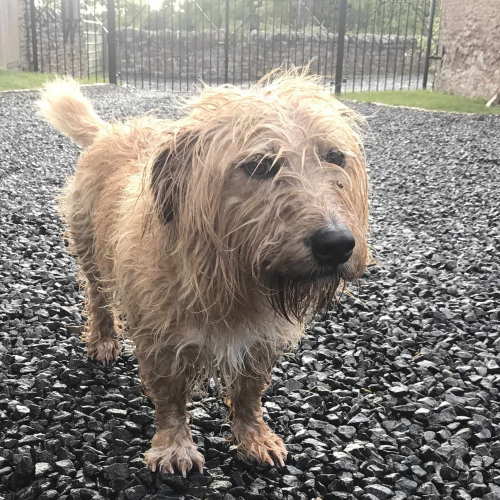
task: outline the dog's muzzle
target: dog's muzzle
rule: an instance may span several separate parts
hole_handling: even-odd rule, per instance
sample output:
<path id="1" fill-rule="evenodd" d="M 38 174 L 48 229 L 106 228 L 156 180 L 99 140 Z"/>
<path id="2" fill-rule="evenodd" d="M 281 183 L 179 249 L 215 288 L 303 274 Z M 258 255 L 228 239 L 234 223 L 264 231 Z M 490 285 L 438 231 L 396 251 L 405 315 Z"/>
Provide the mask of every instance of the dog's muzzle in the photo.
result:
<path id="1" fill-rule="evenodd" d="M 311 246 L 313 255 L 317 262 L 322 266 L 337 267 L 348 261 L 352 254 L 355 246 L 355 238 L 349 229 L 341 223 L 335 223 L 317 230 L 313 235 L 311 239 Z"/>

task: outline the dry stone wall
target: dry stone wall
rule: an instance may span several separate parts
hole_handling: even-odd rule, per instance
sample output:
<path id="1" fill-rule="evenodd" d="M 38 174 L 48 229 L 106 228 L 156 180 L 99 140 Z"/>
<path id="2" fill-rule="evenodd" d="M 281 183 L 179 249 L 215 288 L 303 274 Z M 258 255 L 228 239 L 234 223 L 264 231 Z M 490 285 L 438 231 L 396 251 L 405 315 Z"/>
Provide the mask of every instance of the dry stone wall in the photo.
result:
<path id="1" fill-rule="evenodd" d="M 126 73 L 133 74 L 158 75 L 168 81 L 172 78 L 200 76 L 206 81 L 217 81 L 217 73 L 221 83 L 224 75 L 224 32 L 183 32 L 166 30 L 159 32 L 128 28 L 118 31 L 119 55 L 118 67 L 123 81 Z M 286 66 L 299 65 L 312 60 L 311 71 L 327 75 L 334 75 L 337 50 L 337 35 L 293 33 L 286 33 L 271 35 L 254 31 L 243 38 L 239 36 L 235 43 L 231 36 L 229 50 L 229 81 L 237 83 L 256 80 L 270 70 L 282 64 Z M 380 73 L 382 78 L 388 73 L 406 74 L 422 72 L 424 63 L 418 38 L 368 34 L 357 36 L 346 35 L 344 58 L 344 77 L 351 77 L 355 74 L 359 77 L 362 70 L 365 75 Z"/>
<path id="2" fill-rule="evenodd" d="M 69 31 L 65 41 L 63 24 L 60 10 L 46 7 L 41 12 L 37 12 L 37 20 L 36 24 L 38 67 L 39 71 L 50 73 L 70 74 L 76 77 L 87 76 L 88 63 L 86 39 L 82 23 L 75 27 L 73 37 Z M 19 0 L 20 61 L 19 68 L 24 71 L 33 71 L 33 50 L 31 34 L 30 12 L 24 0 Z"/>

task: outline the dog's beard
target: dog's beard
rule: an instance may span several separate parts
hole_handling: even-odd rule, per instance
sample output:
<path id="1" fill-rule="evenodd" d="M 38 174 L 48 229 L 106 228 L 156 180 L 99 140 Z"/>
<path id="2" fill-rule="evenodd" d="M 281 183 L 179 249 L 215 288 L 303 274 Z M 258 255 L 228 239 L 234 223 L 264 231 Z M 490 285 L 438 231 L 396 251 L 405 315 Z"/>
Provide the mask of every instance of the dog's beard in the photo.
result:
<path id="1" fill-rule="evenodd" d="M 268 297 L 271 307 L 280 315 L 290 322 L 294 320 L 302 321 L 309 315 L 313 315 L 322 311 L 335 297 L 337 289 L 341 281 L 341 276 L 337 274 L 333 275 L 320 271 L 310 276 L 307 280 L 303 278 L 289 278 L 277 275 L 267 281 Z"/>

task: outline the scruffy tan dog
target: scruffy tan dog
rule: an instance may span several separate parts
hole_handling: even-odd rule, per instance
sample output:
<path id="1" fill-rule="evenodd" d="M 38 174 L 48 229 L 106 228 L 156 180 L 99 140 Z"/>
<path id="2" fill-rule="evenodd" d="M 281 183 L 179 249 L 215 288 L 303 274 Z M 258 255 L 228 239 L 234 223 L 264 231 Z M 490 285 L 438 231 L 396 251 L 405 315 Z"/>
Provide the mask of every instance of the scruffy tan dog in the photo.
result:
<path id="1" fill-rule="evenodd" d="M 263 463 L 284 462 L 287 454 L 283 441 L 272 432 L 262 419 L 261 393 L 269 382 L 272 368 L 282 350 L 300 340 L 305 316 L 322 308 L 333 297 L 340 282 L 362 275 L 369 257 L 366 240 L 368 217 L 366 169 L 356 123 L 359 117 L 327 92 L 319 79 L 296 71 L 274 73 L 246 91 L 235 87 L 207 88 L 185 104 L 185 117 L 176 121 L 146 117 L 110 124 L 100 120 L 72 80 L 60 80 L 47 85 L 40 104 L 41 114 L 48 122 L 85 148 L 62 198 L 62 213 L 68 225 L 67 235 L 80 266 L 87 299 L 87 340 L 89 357 L 105 363 L 116 359 L 120 351 L 115 319 L 119 313 L 126 319 L 127 335 L 134 343 L 143 389 L 156 405 L 156 433 L 144 458 L 150 469 L 173 473 L 175 467 L 184 474 L 195 465 L 202 471 L 203 457 L 197 450 L 188 427 L 186 404 L 193 387 L 207 376 L 218 376 L 223 381 L 232 404 L 232 433 L 240 452 Z"/>

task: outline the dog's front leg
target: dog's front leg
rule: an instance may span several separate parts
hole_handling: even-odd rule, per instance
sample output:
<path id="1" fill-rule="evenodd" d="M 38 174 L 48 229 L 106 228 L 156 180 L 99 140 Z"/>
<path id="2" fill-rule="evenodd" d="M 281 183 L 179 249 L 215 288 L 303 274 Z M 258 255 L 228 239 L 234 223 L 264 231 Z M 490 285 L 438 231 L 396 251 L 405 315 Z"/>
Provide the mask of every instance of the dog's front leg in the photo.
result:
<path id="1" fill-rule="evenodd" d="M 152 440 L 151 448 L 145 455 L 145 463 L 153 472 L 158 469 L 166 473 L 174 473 L 174 469 L 179 470 L 184 477 L 193 466 L 197 467 L 199 471 L 203 472 L 204 457 L 198 451 L 194 443 L 187 421 L 186 402 L 190 392 L 193 378 L 192 367 L 187 359 L 185 363 L 176 356 L 174 351 L 166 349 L 148 354 L 135 351 L 139 361 L 139 368 L 142 388 L 147 396 L 155 403 L 156 411 L 155 416 L 156 432 Z"/>
<path id="2" fill-rule="evenodd" d="M 276 435 L 267 425 L 263 419 L 261 403 L 261 396 L 269 381 L 274 359 L 263 361 L 260 365 L 264 372 L 248 366 L 244 373 L 238 375 L 234 384 L 230 390 L 233 417 L 232 428 L 233 440 L 238 447 L 238 451 L 243 455 L 254 458 L 260 463 L 274 465 L 275 459 L 283 466 L 287 456 L 287 452 L 283 440 Z"/>

